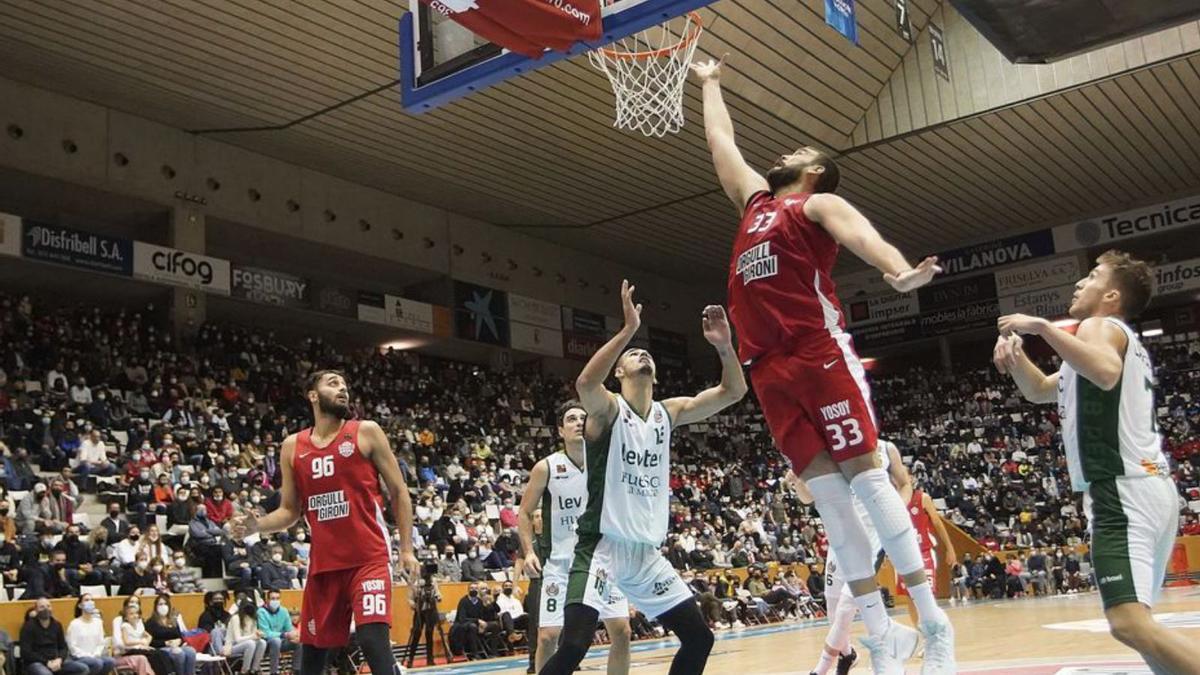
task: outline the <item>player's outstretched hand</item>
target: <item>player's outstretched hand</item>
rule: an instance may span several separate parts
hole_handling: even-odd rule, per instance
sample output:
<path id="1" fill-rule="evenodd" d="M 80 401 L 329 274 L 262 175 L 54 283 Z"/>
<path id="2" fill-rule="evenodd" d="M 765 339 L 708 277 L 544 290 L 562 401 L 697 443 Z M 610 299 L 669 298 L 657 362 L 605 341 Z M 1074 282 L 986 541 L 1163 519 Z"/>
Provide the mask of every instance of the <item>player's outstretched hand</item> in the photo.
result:
<path id="1" fill-rule="evenodd" d="M 712 81 L 716 81 L 720 80 L 721 68 L 728 54 L 726 53 L 718 60 L 710 59 L 704 62 L 692 62 L 689 67 L 692 71 L 701 82 Z"/>
<path id="2" fill-rule="evenodd" d="M 528 578 L 540 578 L 541 574 L 541 564 L 536 553 L 531 553 L 523 559 L 523 571 Z"/>
<path id="3" fill-rule="evenodd" d="M 1014 363 L 1013 353 L 1014 347 L 1014 338 L 1016 339 L 1018 349 L 1019 347 L 1021 338 L 1018 336 L 1011 336 L 999 335 L 993 353 L 993 363 L 997 369 L 1002 374 L 1008 374 L 1010 368 Z"/>
<path id="4" fill-rule="evenodd" d="M 717 305 L 709 305 L 702 311 L 702 324 L 704 336 L 709 343 L 717 347 L 727 346 L 731 344 L 731 333 L 724 307 Z"/>
<path id="5" fill-rule="evenodd" d="M 1017 313 L 999 317 L 997 324 L 999 332 L 1004 336 L 1016 334 L 1038 334 L 1051 324 L 1044 319 L 1024 314 Z"/>
<path id="6" fill-rule="evenodd" d="M 247 509 L 242 514 L 232 516 L 229 522 L 229 529 L 231 538 L 237 541 L 243 540 L 245 536 L 258 531 L 257 524 L 258 517 L 251 510 Z"/>
<path id="7" fill-rule="evenodd" d="M 640 315 L 642 308 L 642 304 L 635 304 L 632 299 L 636 287 L 630 284 L 628 280 L 622 280 L 621 295 L 625 328 L 631 333 L 635 333 L 640 327 L 641 320 Z"/>
<path id="8" fill-rule="evenodd" d="M 921 261 L 916 267 L 895 275 L 889 274 L 884 275 L 884 280 L 898 292 L 903 293 L 916 289 L 929 283 L 936 274 L 941 272 L 942 268 L 936 264 L 938 260 L 936 256 L 930 256 Z"/>

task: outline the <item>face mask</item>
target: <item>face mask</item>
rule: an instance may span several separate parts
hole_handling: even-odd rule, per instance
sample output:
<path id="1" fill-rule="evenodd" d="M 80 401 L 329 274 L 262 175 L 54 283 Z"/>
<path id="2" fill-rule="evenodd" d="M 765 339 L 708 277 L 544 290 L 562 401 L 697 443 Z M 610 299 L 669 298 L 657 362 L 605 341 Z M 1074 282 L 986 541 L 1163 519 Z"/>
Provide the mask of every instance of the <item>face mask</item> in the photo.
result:
<path id="1" fill-rule="evenodd" d="M 179 558 L 174 560 L 174 564 L 179 568 L 183 568 L 186 564 L 186 560 L 182 558 Z"/>
<path id="2" fill-rule="evenodd" d="M 476 590 L 470 590 L 468 595 L 472 598 L 476 598 L 478 595 L 478 591 Z"/>
<path id="3" fill-rule="evenodd" d="M 42 609 L 37 611 L 37 618 L 41 621 L 48 621 L 51 617 L 51 611 L 48 609 Z"/>
<path id="4" fill-rule="evenodd" d="M 141 472 L 139 476 L 142 481 L 148 481 L 150 478 L 150 474 L 147 472 Z"/>
<path id="5" fill-rule="evenodd" d="M 9 509 L 6 507 L 2 508 L 0 508 L 0 516 L 5 516 L 9 513 Z"/>
<path id="6" fill-rule="evenodd" d="M 304 542 L 306 539 L 306 535 L 303 533 L 298 533 L 296 536 L 296 540 L 299 542 Z"/>
<path id="7" fill-rule="evenodd" d="M 280 606 L 280 601 L 276 600 L 271 600 L 268 604 L 269 609 L 274 612 L 278 610 Z"/>
<path id="8" fill-rule="evenodd" d="M 170 610 L 169 606 L 165 605 L 158 605 L 156 608 L 157 613 L 161 616 L 167 616 Z"/>
<path id="9" fill-rule="evenodd" d="M 141 457 L 140 453 L 133 453 L 131 457 L 132 461 L 136 463 L 140 461 Z"/>
<path id="10" fill-rule="evenodd" d="M 143 571 L 147 568 L 148 564 L 144 561 L 139 561 L 136 563 L 136 567 L 139 571 Z"/>
<path id="11" fill-rule="evenodd" d="M 272 560 L 277 563 L 281 562 L 283 558 L 282 554 L 276 553 L 272 555 Z"/>
<path id="12" fill-rule="evenodd" d="M 86 601 L 81 604 L 81 608 L 84 612 L 88 613 L 92 613 L 95 608 L 94 602 L 90 601 Z"/>
<path id="13" fill-rule="evenodd" d="M 513 589 L 511 588 L 505 588 L 503 591 L 506 596 L 511 596 L 513 593 Z"/>
<path id="14" fill-rule="evenodd" d="M 474 559 L 477 557 L 477 553 L 473 551 L 468 554 L 469 556 L 469 558 Z"/>
<path id="15" fill-rule="evenodd" d="M 214 496 L 213 499 L 214 503 L 219 503 L 223 501 L 224 500 L 224 496 Z"/>
<path id="16" fill-rule="evenodd" d="M 196 513 L 197 518 L 201 519 L 205 519 L 207 514 L 204 510 L 197 510 Z"/>
<path id="17" fill-rule="evenodd" d="M 63 491 L 60 489 L 53 489 L 52 488 L 51 493 L 54 497 L 60 497 Z"/>
<path id="18" fill-rule="evenodd" d="M 257 496 L 253 496 L 250 500 L 252 504 L 259 504 L 261 501 L 261 497 Z"/>
<path id="19" fill-rule="evenodd" d="M 152 569 L 152 571 L 156 574 L 162 573 L 162 569 L 163 569 L 161 565 L 155 565 Z"/>

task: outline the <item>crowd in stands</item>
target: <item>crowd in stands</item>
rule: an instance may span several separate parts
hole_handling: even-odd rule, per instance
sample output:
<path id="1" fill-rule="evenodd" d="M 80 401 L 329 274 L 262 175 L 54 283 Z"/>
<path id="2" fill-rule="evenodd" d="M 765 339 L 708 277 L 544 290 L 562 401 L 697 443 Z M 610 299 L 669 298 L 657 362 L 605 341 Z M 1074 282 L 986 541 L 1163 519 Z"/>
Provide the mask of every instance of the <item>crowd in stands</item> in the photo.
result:
<path id="1" fill-rule="evenodd" d="M 305 577 L 309 548 L 301 525 L 276 535 L 234 540 L 226 526 L 237 513 L 271 511 L 279 501 L 279 446 L 284 437 L 308 425 L 309 410 L 299 384 L 314 367 L 341 369 L 348 376 L 354 412 L 383 425 L 413 490 L 418 553 L 436 561 L 440 581 L 489 582 L 518 556 L 517 507 L 529 469 L 557 446 L 551 410 L 573 394 L 569 381 L 532 372 L 503 372 L 396 351 L 341 353 L 317 336 L 287 345 L 270 332 L 209 323 L 184 345 L 172 340 L 162 308 L 120 309 L 45 306 L 32 298 L 0 294 L 0 442 L 4 453 L 0 509 L 0 575 L 6 588 L 23 587 L 27 598 L 79 597 L 82 587 L 103 584 L 122 594 L 151 593 L 161 597 L 204 589 L 206 579 L 221 579 L 235 593 L 300 587 Z M 873 390 L 883 435 L 897 443 L 918 485 L 943 504 L 946 516 L 991 549 L 1022 549 L 1021 569 L 1014 574 L 988 556 L 959 564 L 962 597 L 1080 589 L 1088 584 L 1074 548 L 1086 540 L 1086 520 L 1067 480 L 1054 407 L 1027 405 L 1005 378 L 983 366 L 956 369 L 953 375 L 918 368 L 873 379 Z M 773 613 L 812 615 L 822 595 L 819 573 L 806 584 L 766 570 L 766 563 L 819 567 L 829 545 L 819 518 L 780 483 L 785 469 L 751 397 L 705 423 L 674 431 L 673 443 L 671 533 L 662 551 L 688 578 L 713 624 L 760 619 Z M 1159 367 L 1161 419 L 1182 496 L 1200 499 L 1200 343 L 1161 341 L 1150 349 Z M 661 372 L 659 392 L 697 391 L 704 384 L 685 373 Z M 104 504 L 104 517 L 76 518 L 91 492 Z M 744 582 L 732 583 L 723 571 L 739 566 L 759 570 Z M 1200 525 L 1189 511 L 1182 531 L 1200 534 Z"/>

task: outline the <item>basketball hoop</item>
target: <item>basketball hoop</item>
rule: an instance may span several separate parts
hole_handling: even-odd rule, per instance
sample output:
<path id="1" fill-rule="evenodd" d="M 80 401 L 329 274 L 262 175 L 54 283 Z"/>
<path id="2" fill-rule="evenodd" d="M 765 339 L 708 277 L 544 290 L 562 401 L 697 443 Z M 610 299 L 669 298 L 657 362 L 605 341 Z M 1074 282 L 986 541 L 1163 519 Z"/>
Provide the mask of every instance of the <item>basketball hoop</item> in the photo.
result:
<path id="1" fill-rule="evenodd" d="M 690 12 L 660 25 L 631 35 L 588 54 L 591 63 L 609 78 L 616 100 L 615 128 L 641 131 L 644 135 L 660 137 L 668 133 L 677 133 L 684 123 L 682 105 L 683 87 L 703 26 L 699 13 Z"/>

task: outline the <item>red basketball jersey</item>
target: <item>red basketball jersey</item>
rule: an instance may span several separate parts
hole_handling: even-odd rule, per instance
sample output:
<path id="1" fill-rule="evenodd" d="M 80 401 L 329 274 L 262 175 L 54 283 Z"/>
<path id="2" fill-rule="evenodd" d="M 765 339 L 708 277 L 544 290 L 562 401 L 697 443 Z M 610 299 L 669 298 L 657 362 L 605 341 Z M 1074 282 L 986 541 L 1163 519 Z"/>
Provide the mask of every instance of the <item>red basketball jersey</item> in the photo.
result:
<path id="1" fill-rule="evenodd" d="M 923 492 L 919 489 L 914 489 L 908 507 L 911 519 L 918 538 L 918 542 L 923 555 L 933 550 L 932 528 L 932 522 L 930 517 L 923 507 Z"/>
<path id="2" fill-rule="evenodd" d="M 840 247 L 825 229 L 805 216 L 803 208 L 811 194 L 787 194 L 778 198 L 764 191 L 751 196 L 735 239 L 728 280 L 728 300 L 730 317 L 737 334 L 739 357 L 745 363 L 768 354 L 806 334 L 840 332 L 845 325 L 831 274 Z"/>
<path id="3" fill-rule="evenodd" d="M 361 454 L 357 443 L 359 420 L 344 421 L 342 428 L 326 446 L 318 447 L 312 442 L 312 428 L 306 429 L 298 433 L 293 460 L 293 474 L 300 508 L 312 534 L 309 574 L 356 567 L 381 562 L 390 563 L 390 548 L 377 469 L 372 462 Z"/>

